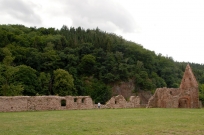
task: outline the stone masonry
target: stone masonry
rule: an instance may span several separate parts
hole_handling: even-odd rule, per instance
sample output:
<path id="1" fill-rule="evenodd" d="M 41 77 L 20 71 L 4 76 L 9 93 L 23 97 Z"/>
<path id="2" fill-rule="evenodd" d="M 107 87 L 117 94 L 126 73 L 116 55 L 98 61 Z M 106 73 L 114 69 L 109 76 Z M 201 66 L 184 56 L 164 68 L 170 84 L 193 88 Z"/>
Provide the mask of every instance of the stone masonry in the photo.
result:
<path id="1" fill-rule="evenodd" d="M 199 102 L 199 95 L 198 84 L 195 77 L 189 64 L 186 67 L 181 83 L 179 88 L 157 88 L 153 96 L 149 99 L 147 107 L 152 108 L 150 107 L 157 108 L 155 107 L 162 108 L 198 108 L 200 107 Z"/>
<path id="2" fill-rule="evenodd" d="M 7 96 L 0 96 L 0 112 L 7 112 L 26 111 L 31 111 L 50 110 L 64 110 L 83 109 L 92 109 L 97 108 L 97 104 L 94 104 L 90 96 L 63 96 L 65 97 L 57 96 Z M 140 107 L 140 99 L 139 97 L 131 96 L 128 102 L 125 99 L 122 95 L 118 95 L 111 98 L 105 105 L 101 105 L 101 108 L 133 108 Z"/>
<path id="3" fill-rule="evenodd" d="M 121 95 L 117 95 L 119 96 L 113 96 L 106 104 L 107 108 L 136 108 L 140 107 L 140 98 L 137 96 L 131 96 L 129 100 L 130 101 L 126 101 L 124 97 Z"/>
<path id="4" fill-rule="evenodd" d="M 63 97 L 57 96 L 12 96 L 8 97 L 4 96 L 1 96 L 0 99 L 0 112 L 4 112 L 21 111 L 26 111 L 45 110 L 56 110 L 75 109 L 91 109 L 93 108 L 93 104 L 92 99 L 88 96 L 67 96 Z"/>

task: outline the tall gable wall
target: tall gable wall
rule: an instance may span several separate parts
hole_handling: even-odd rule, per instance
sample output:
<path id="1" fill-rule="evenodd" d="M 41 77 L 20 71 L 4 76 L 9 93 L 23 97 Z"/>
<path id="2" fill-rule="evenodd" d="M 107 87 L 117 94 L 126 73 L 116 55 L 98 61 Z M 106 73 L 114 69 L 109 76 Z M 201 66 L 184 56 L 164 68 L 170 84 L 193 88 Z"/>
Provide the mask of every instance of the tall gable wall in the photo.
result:
<path id="1" fill-rule="evenodd" d="M 182 80 L 180 85 L 180 89 L 187 90 L 185 89 L 194 88 L 198 88 L 198 84 L 195 77 L 189 64 L 186 66 L 186 67 Z"/>

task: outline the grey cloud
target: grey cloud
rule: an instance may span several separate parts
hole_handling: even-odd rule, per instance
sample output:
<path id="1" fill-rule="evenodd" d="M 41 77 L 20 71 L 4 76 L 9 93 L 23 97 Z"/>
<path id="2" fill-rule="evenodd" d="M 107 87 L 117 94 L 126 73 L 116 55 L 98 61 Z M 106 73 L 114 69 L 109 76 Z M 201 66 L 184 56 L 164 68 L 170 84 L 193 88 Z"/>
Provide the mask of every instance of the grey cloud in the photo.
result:
<path id="1" fill-rule="evenodd" d="M 0 8 L 3 15 L 8 15 L 15 19 L 22 20 L 20 21 L 31 23 L 41 23 L 41 19 L 38 15 L 37 16 L 33 10 L 32 10 L 34 5 L 28 2 L 24 2 L 21 0 L 1 0 L 0 3 Z"/>
<path id="2" fill-rule="evenodd" d="M 124 32 L 133 32 L 136 28 L 135 22 L 134 21 L 130 14 L 120 5 L 109 0 L 83 0 L 69 0 L 67 1 L 65 0 L 66 6 L 67 7 L 65 11 L 68 16 L 71 16 L 73 23 L 74 26 L 81 26 L 87 28 L 95 28 L 98 26 L 100 29 L 109 31 L 116 30 L 117 28 L 123 31 Z"/>

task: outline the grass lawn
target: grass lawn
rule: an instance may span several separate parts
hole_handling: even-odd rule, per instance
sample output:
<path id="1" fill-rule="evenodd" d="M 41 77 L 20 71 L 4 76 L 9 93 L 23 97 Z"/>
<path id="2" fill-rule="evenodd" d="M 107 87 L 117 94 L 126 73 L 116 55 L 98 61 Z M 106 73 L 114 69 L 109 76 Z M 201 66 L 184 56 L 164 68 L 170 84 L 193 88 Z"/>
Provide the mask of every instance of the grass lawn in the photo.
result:
<path id="1" fill-rule="evenodd" d="M 22 112 L 14 112 L 0 113 L 0 134 L 3 135 L 142 135 L 150 135 L 154 134 L 158 135 L 170 135 L 183 134 L 187 135 L 191 134 L 198 135 L 204 135 L 204 109 L 167 109 L 151 108 L 147 109 L 143 108 L 139 108 L 135 109 L 120 109 L 80 110 L 53 111 Z"/>

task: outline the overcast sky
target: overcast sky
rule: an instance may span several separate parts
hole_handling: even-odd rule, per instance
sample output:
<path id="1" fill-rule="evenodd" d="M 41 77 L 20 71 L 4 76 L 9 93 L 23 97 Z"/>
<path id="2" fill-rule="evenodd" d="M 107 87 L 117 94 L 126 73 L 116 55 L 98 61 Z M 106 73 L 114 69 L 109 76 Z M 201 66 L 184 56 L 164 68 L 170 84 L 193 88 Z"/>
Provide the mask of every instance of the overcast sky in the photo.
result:
<path id="1" fill-rule="evenodd" d="M 57 0 L 0 0 L 0 24 L 22 24 L 29 27 L 31 26 L 42 27 L 54 27 L 59 30 L 64 25 L 76 27 L 80 26 L 85 29 L 89 28 L 90 29 L 97 27 L 103 31 L 114 33 L 126 39 L 140 44 L 145 48 L 155 52 L 157 54 L 161 53 L 164 56 L 172 57 L 176 61 L 183 61 L 204 64 L 204 50 L 201 45 L 204 45 L 204 0 Z"/>

